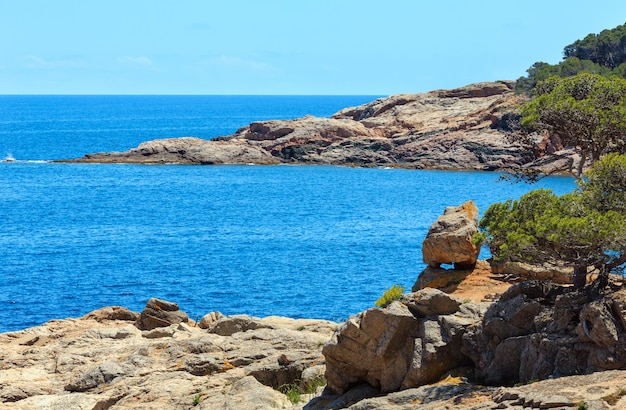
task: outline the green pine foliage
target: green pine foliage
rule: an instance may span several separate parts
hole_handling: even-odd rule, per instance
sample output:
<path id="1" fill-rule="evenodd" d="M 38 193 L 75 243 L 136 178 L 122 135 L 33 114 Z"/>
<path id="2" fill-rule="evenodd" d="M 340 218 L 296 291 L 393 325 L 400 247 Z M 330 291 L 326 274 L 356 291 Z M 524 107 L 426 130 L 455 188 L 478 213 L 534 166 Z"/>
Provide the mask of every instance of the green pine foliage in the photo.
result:
<path id="1" fill-rule="evenodd" d="M 479 225 L 494 258 L 497 262 L 515 262 L 565 264 L 583 268 L 582 272 L 586 273 L 588 267 L 597 268 L 602 275 L 610 272 L 623 273 L 626 256 L 626 155 L 611 154 L 596 163 L 592 170 L 579 181 L 579 187 L 573 193 L 557 196 L 552 191 L 543 189 L 532 191 L 519 199 L 494 204 L 488 208 Z"/>
<path id="2" fill-rule="evenodd" d="M 538 83 L 552 76 L 567 77 L 583 73 L 595 74 L 607 77 L 615 76 L 626 79 L 626 24 L 609 30 L 605 30 L 598 34 L 589 34 L 583 40 L 578 40 L 563 49 L 564 60 L 554 65 L 543 62 L 538 62 L 532 65 L 527 71 L 527 76 L 518 79 L 516 90 L 520 92 L 530 94 Z"/>
<path id="3" fill-rule="evenodd" d="M 572 77 L 562 78 L 553 76 L 535 85 L 535 97 L 521 106 L 522 125 L 528 129 L 546 129 L 559 136 L 565 146 L 577 147 L 583 160 L 579 165 L 577 173 L 580 177 L 586 160 L 594 162 L 609 152 L 626 152 L 626 80 L 617 77 L 607 78 L 596 74 L 582 73 Z"/>

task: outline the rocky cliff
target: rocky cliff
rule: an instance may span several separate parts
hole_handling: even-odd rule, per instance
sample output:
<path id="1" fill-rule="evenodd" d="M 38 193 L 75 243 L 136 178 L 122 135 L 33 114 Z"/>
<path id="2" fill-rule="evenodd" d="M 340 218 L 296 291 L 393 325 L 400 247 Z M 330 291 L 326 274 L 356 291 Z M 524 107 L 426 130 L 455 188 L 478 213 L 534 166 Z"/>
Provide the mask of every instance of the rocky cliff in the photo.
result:
<path id="1" fill-rule="evenodd" d="M 82 162 L 176 163 L 197 164 L 273 164 L 284 163 L 371 166 L 389 166 L 425 169 L 474 170 L 500 170 L 525 166 L 537 158 L 532 154 L 507 139 L 502 117 L 524 99 L 513 93 L 514 82 L 501 81 L 475 84 L 452 90 L 440 90 L 427 93 L 396 95 L 356 107 L 341 110 L 330 118 L 318 118 L 310 116 L 293 120 L 274 120 L 255 122 L 238 130 L 235 134 L 210 140 L 188 137 L 149 141 L 129 151 L 91 154 L 73 161 Z"/>

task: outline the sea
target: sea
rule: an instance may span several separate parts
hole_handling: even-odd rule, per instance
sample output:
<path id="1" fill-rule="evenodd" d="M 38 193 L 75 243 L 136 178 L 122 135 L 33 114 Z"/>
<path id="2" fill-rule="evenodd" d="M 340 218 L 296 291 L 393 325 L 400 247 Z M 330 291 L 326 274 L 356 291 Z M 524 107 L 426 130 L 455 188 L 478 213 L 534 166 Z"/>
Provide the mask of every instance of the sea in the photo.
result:
<path id="1" fill-rule="evenodd" d="M 0 96 L 0 160 L 0 216 L 0 332 L 14 331 L 62 318 L 77 317 L 104 306 L 119 305 L 140 312 L 151 296 L 175 302 L 195 320 L 214 310 L 226 314 L 273 315 L 341 321 L 372 306 L 385 289 L 397 283 L 409 290 L 424 267 L 420 248 L 429 227 L 447 206 L 474 200 L 482 214 L 491 203 L 517 198 L 532 189 L 547 188 L 561 194 L 575 189 L 573 178 L 552 176 L 532 185 L 502 181 L 499 173 L 287 165 L 226 165 L 212 166 L 184 165 L 76 164 L 52 162 L 96 152 L 127 150 L 151 139 L 192 136 L 208 139 L 232 133 L 253 121 L 295 118 L 310 115 L 326 117 L 343 108 L 373 101 L 377 96 Z M 484 248 L 480 258 L 490 256 Z"/>

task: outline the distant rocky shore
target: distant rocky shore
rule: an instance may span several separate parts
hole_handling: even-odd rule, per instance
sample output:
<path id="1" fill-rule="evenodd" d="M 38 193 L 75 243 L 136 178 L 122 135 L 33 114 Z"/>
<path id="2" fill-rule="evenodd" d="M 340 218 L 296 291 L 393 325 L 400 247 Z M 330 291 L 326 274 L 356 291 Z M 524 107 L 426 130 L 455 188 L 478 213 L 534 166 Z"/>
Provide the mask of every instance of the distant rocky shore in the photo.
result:
<path id="1" fill-rule="evenodd" d="M 471 201 L 456 207 L 450 207 L 433 223 L 424 242 L 424 260 L 429 266 L 417 280 L 412 290 L 382 308 L 369 308 L 340 324 L 324 320 L 273 317 L 259 318 L 246 315 L 225 316 L 214 310 L 195 323 L 176 303 L 152 298 L 140 314 L 118 306 L 101 308 L 77 319 L 54 320 L 40 326 L 0 335 L 0 409 L 180 409 L 184 408 L 215 409 L 402 410 L 419 409 L 626 409 L 626 288 L 623 283 L 611 282 L 607 293 L 590 286 L 579 292 L 552 279 L 571 281 L 571 274 L 503 266 L 496 273 L 487 261 L 476 260 L 479 251 L 471 240 L 476 229 L 478 211 Z"/>
<path id="2" fill-rule="evenodd" d="M 514 81 L 500 81 L 474 84 L 452 90 L 441 90 L 418 94 L 403 94 L 380 99 L 357 107 L 343 109 L 329 118 L 305 117 L 293 120 L 273 120 L 254 122 L 238 130 L 235 134 L 210 140 L 188 137 L 164 139 L 146 142 L 128 151 L 90 154 L 70 162 L 121 163 L 238 164 L 324 164 L 371 167 L 384 166 L 420 169 L 469 170 L 507 170 L 525 167 L 549 168 L 550 164 L 540 163 L 538 156 L 542 153 L 531 153 L 507 137 L 507 124 L 501 119 L 525 98 L 514 93 Z"/>

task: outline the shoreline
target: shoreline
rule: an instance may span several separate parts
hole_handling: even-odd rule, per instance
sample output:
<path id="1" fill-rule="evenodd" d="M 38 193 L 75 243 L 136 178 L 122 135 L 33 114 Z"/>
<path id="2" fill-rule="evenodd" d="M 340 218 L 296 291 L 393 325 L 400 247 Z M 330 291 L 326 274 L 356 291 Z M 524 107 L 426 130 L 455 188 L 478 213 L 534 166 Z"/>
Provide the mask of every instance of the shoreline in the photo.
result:
<path id="1" fill-rule="evenodd" d="M 344 108 L 328 118 L 309 116 L 288 120 L 269 120 L 253 122 L 232 134 L 207 140 L 189 136 L 146 141 L 131 149 L 121 152 L 104 152 L 88 154 L 80 158 L 55 160 L 64 163 L 105 163 L 219 165 L 276 165 L 280 164 L 323 165 L 370 168 L 384 167 L 420 170 L 479 171 L 509 172 L 527 169 L 551 174 L 568 162 L 576 163 L 577 157 L 572 150 L 564 150 L 546 136 L 535 136 L 544 151 L 534 153 L 509 138 L 510 131 L 502 116 L 516 109 L 526 98 L 514 93 L 514 81 L 499 81 L 487 83 L 478 83 L 452 90 L 438 90 L 427 93 L 394 95 L 354 107 Z M 560 158 L 543 155 L 547 152 L 557 152 Z"/>

